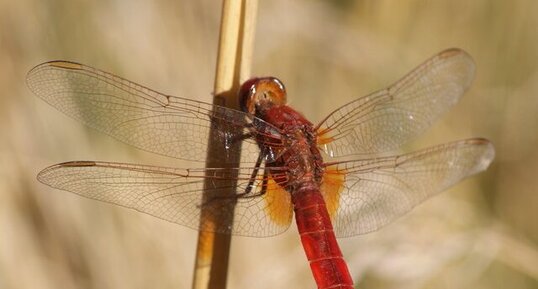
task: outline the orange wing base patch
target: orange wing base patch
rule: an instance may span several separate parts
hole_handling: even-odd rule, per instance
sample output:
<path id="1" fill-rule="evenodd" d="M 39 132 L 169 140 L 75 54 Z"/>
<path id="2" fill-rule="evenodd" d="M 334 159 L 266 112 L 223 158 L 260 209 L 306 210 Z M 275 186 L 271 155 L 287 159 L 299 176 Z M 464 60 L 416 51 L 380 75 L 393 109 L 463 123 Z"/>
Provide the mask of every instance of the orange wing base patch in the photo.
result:
<path id="1" fill-rule="evenodd" d="M 318 146 L 321 146 L 330 143 L 334 141 L 334 138 L 330 136 L 329 136 L 326 134 L 330 131 L 327 129 L 318 129 L 317 133 L 317 137 L 316 142 Z"/>
<path id="2" fill-rule="evenodd" d="M 321 192 L 324 198 L 330 218 L 333 219 L 339 207 L 340 195 L 344 188 L 345 178 L 346 174 L 344 170 L 339 170 L 335 167 L 328 166 L 325 170 L 323 176 L 321 187 Z"/>
<path id="3" fill-rule="evenodd" d="M 272 176 L 269 176 L 266 188 L 266 192 L 263 196 L 266 204 L 265 209 L 266 212 L 274 223 L 281 226 L 287 226 L 291 223 L 292 213 L 291 196 L 286 190 L 275 182 Z"/>

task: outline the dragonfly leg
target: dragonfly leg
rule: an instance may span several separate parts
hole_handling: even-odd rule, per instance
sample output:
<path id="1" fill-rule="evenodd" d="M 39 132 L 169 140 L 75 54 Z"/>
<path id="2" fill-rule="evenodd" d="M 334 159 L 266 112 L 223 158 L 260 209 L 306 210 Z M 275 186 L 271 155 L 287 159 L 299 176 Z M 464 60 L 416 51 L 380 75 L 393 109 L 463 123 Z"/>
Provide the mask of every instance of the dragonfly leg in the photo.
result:
<path id="1" fill-rule="evenodd" d="M 262 183 L 262 189 L 260 192 L 253 195 L 249 195 L 252 191 L 256 177 L 260 168 L 264 153 L 261 151 L 258 157 L 254 168 L 249 179 L 249 182 L 244 192 L 231 196 L 213 196 L 209 199 L 203 202 L 200 207 L 209 205 L 213 201 L 226 199 L 237 198 L 251 198 L 260 196 L 265 194 L 267 182 L 267 178 L 268 174 L 266 169 L 264 168 L 264 175 Z"/>
<path id="2" fill-rule="evenodd" d="M 261 196 L 265 194 L 266 193 L 268 178 L 268 173 L 266 168 L 264 168 L 264 172 L 263 176 L 262 187 L 259 193 L 253 194 L 254 195 L 249 195 L 252 189 L 255 176 L 258 174 L 254 172 L 247 188 L 244 193 L 238 194 L 238 197 L 248 198 L 252 198 Z M 252 172 L 257 171 L 256 169 Z"/>

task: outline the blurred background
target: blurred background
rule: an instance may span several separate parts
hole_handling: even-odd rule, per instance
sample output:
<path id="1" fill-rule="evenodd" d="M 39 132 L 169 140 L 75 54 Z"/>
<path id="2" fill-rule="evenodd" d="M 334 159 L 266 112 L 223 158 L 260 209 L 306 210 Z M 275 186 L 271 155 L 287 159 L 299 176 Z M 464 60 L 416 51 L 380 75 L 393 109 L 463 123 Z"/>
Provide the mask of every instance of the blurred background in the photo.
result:
<path id="1" fill-rule="evenodd" d="M 448 47 L 459 47 L 468 51 L 476 60 L 477 74 L 471 89 L 455 107 L 425 135 L 412 145 L 416 148 L 476 136 L 490 138 L 496 147 L 496 158 L 489 170 L 465 181 L 420 206 L 403 218 L 375 233 L 341 240 L 342 249 L 358 288 L 434 288 L 438 289 L 491 288 L 538 289 L 538 57 L 538 2 L 533 0 L 371 1 L 294 1 L 260 1 L 253 75 L 276 75 L 286 83 L 291 103 L 315 123 L 341 104 L 390 84 L 427 58 Z M 221 5 L 219 1 L 166 1 L 0 0 L 0 288 L 191 288 L 197 232 L 129 210 L 85 199 L 66 192 L 51 189 L 37 182 L 35 176 L 43 168 L 54 163 L 72 160 L 101 160 L 182 166 L 177 160 L 162 158 L 139 151 L 92 130 L 61 114 L 30 93 L 25 84 L 25 74 L 35 65 L 48 60 L 63 59 L 85 63 L 122 76 L 162 92 L 211 102 Z M 315 288 L 295 227 L 285 233 L 272 238 L 233 238 L 228 288 Z"/>

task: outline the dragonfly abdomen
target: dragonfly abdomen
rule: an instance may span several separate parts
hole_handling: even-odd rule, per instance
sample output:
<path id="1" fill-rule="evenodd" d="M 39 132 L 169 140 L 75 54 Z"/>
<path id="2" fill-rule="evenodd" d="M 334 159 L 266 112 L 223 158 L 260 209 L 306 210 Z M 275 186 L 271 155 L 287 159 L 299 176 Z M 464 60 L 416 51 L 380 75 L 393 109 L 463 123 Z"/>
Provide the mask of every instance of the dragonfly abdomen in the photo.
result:
<path id="1" fill-rule="evenodd" d="M 300 187 L 297 191 L 292 194 L 292 200 L 294 204 L 295 217 L 303 246 L 313 274 L 319 289 L 332 288 L 350 289 L 353 288 L 353 282 L 337 242 L 326 206 L 318 186 L 314 183 Z"/>

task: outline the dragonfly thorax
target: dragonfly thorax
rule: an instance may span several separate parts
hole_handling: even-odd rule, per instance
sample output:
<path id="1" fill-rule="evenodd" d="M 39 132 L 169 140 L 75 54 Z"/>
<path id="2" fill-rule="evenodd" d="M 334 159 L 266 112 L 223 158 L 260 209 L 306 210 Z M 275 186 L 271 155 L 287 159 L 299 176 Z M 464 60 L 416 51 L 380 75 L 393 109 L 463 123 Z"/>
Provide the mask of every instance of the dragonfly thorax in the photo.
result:
<path id="1" fill-rule="evenodd" d="M 292 125 L 288 126 L 284 126 L 281 131 L 283 135 L 284 146 L 287 148 L 282 154 L 278 162 L 277 166 L 282 166 L 287 168 L 287 177 L 288 181 L 286 185 L 290 193 L 295 193 L 298 188 L 305 186 L 319 186 L 321 182 L 321 178 L 323 173 L 322 158 L 320 153 L 314 141 L 314 137 L 313 130 L 311 125 Z"/>

